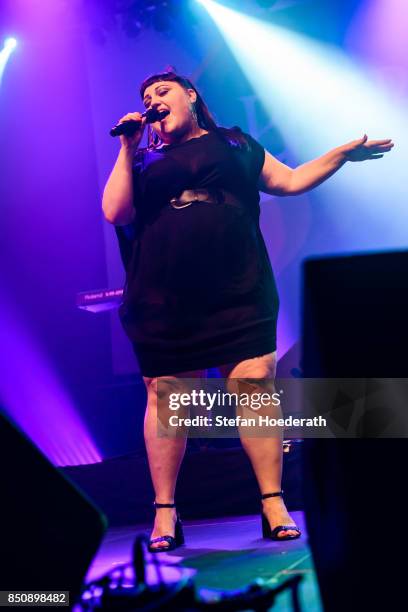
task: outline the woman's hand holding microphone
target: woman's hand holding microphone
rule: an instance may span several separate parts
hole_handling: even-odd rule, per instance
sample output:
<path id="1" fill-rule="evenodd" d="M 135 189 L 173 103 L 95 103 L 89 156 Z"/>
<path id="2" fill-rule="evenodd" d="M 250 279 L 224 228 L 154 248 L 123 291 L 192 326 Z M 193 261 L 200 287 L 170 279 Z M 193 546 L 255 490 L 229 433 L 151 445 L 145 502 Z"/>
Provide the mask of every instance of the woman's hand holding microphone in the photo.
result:
<path id="1" fill-rule="evenodd" d="M 142 114 L 138 112 L 135 112 L 127 114 L 120 119 L 118 123 L 119 124 L 129 121 L 133 121 L 138 122 L 137 130 L 131 135 L 123 135 L 125 134 L 119 136 L 121 143 L 122 148 L 133 153 L 135 152 L 138 147 L 143 136 L 146 124 L 146 117 L 142 116 Z"/>

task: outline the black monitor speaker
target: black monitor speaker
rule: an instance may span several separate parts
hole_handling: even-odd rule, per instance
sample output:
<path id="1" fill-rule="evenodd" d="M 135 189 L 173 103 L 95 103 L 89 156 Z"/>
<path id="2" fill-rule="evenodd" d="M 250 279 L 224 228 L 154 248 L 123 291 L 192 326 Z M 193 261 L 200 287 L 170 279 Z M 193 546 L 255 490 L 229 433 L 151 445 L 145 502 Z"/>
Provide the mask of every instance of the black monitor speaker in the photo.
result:
<path id="1" fill-rule="evenodd" d="M 69 591 L 71 603 L 78 597 L 85 576 L 106 529 L 106 520 L 103 515 L 85 495 L 45 457 L 31 441 L 4 414 L 0 413 L 0 462 L 1 510 L 0 533 L 0 590 L 29 591 Z"/>
<path id="2" fill-rule="evenodd" d="M 405 480 L 408 446 L 406 438 L 378 439 L 368 437 L 357 439 L 305 439 L 303 446 L 303 478 L 306 522 L 325 611 L 379 610 L 392 609 L 392 605 L 407 608 L 408 584 L 405 574 L 405 563 L 401 562 L 399 553 L 405 551 L 408 544 L 408 529 L 406 521 Z M 408 251 L 308 259 L 303 265 L 303 322 L 301 369 L 305 378 L 406 378 L 408 374 Z"/>

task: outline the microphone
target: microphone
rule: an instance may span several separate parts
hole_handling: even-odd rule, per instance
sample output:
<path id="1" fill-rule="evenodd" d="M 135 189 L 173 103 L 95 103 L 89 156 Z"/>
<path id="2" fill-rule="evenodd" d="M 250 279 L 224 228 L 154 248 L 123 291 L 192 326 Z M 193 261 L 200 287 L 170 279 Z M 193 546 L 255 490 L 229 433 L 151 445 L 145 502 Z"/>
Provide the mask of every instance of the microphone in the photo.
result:
<path id="1" fill-rule="evenodd" d="M 128 120 L 114 126 L 110 131 L 110 136 L 115 137 L 121 135 L 132 136 L 139 128 L 141 124 L 141 120 Z M 167 110 L 158 111 L 155 107 L 142 113 L 142 117 L 145 117 L 147 123 L 152 123 L 162 119 L 169 114 L 169 111 Z"/>

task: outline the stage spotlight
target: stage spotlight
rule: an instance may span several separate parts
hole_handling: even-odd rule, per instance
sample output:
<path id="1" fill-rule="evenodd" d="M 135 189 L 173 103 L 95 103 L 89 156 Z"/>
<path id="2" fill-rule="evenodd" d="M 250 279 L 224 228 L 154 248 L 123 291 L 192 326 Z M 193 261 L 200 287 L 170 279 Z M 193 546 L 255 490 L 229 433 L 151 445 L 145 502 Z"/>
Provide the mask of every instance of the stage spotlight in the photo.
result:
<path id="1" fill-rule="evenodd" d="M 17 45 L 17 40 L 13 37 L 8 37 L 4 42 L 3 47 L 0 51 L 0 82 L 1 84 L 3 74 L 8 61 L 13 51 Z"/>
<path id="2" fill-rule="evenodd" d="M 6 39 L 4 44 L 4 48 L 11 51 L 15 49 L 17 45 L 17 41 L 14 37 L 10 37 Z"/>

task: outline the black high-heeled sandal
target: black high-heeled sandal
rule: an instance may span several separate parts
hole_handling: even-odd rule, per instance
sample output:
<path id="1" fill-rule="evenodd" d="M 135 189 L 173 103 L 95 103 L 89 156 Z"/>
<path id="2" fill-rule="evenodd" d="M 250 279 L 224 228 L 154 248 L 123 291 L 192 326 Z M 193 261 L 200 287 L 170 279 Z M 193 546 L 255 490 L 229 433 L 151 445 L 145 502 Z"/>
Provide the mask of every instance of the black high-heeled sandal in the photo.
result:
<path id="1" fill-rule="evenodd" d="M 268 520 L 264 513 L 262 508 L 261 514 L 262 522 L 262 532 L 263 538 L 271 539 L 277 541 L 291 540 L 299 538 L 301 536 L 301 532 L 296 525 L 279 525 L 272 530 Z M 263 494 L 261 497 L 262 500 L 267 498 L 274 497 L 278 496 L 283 497 L 283 491 Z M 283 531 L 285 532 L 291 530 L 299 532 L 295 535 L 289 534 L 278 536 L 279 532 Z"/>
<path id="2" fill-rule="evenodd" d="M 175 533 L 174 537 L 169 535 L 160 536 L 149 541 L 148 551 L 153 553 L 160 552 L 167 552 L 173 550 L 178 547 L 184 544 L 184 537 L 182 525 L 179 514 L 177 512 L 177 519 L 175 525 Z M 174 508 L 176 504 L 161 504 L 156 502 L 152 502 L 155 508 Z M 151 547 L 152 543 L 161 542 L 162 541 L 168 541 L 168 546 Z"/>

